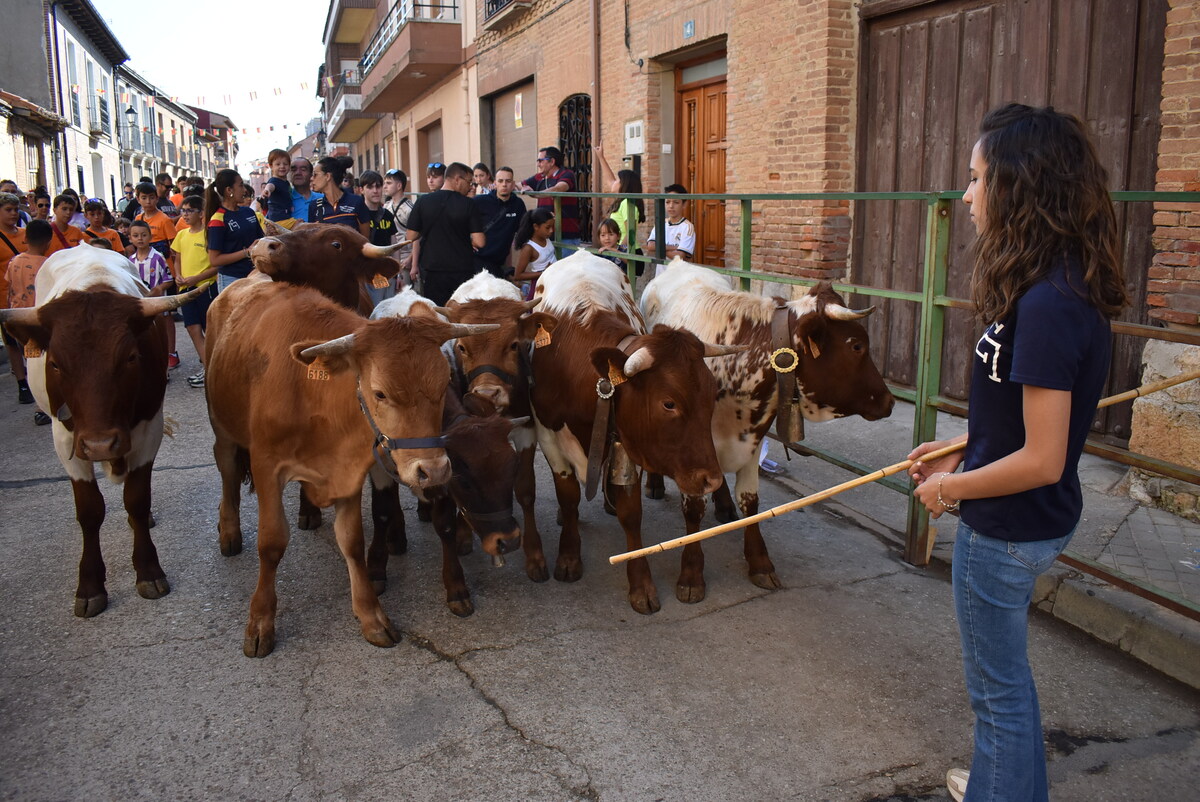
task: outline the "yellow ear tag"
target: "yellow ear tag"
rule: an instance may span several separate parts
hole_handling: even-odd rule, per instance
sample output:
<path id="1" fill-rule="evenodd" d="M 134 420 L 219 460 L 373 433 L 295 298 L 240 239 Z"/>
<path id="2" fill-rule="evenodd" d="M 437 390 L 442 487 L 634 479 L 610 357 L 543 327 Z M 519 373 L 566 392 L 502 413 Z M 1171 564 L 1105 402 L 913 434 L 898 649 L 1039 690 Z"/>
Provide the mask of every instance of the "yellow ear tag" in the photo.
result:
<path id="1" fill-rule="evenodd" d="M 24 347 L 23 356 L 27 359 L 43 357 L 43 351 L 37 345 L 32 342 L 27 342 Z"/>
<path id="2" fill-rule="evenodd" d="M 320 367 L 320 362 L 315 362 L 307 367 L 307 379 L 315 381 L 328 381 L 332 378 L 330 373 L 326 368 Z"/>
<path id="3" fill-rule="evenodd" d="M 538 348 L 544 347 L 551 344 L 552 340 L 550 332 L 546 330 L 542 324 L 539 324 L 537 332 L 533 341 L 535 349 Z"/>
<path id="4" fill-rule="evenodd" d="M 627 378 L 620 369 L 613 365 L 610 360 L 608 378 L 614 388 L 627 381 Z"/>
<path id="5" fill-rule="evenodd" d="M 820 357 L 820 351 L 816 343 L 810 338 L 808 338 L 808 345 L 811 350 L 814 359 Z"/>
<path id="6" fill-rule="evenodd" d="M 373 288 L 378 289 L 386 289 L 389 285 L 389 279 L 381 274 L 376 274 L 371 283 Z"/>

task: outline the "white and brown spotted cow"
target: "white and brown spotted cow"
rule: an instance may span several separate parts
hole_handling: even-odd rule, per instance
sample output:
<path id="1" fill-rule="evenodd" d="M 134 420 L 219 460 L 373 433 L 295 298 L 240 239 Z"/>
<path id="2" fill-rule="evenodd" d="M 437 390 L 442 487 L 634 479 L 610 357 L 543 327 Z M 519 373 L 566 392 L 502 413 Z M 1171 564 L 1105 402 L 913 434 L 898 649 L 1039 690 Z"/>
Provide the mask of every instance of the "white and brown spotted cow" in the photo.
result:
<path id="1" fill-rule="evenodd" d="M 735 492 L 743 517 L 758 511 L 758 456 L 762 440 L 775 420 L 778 407 L 776 374 L 768 362 L 773 351 L 771 325 L 775 311 L 785 300 L 735 291 L 726 276 L 676 259 L 647 286 L 640 303 L 648 325 L 663 324 L 687 329 L 706 342 L 749 346 L 748 350 L 729 358 L 709 361 L 719 388 L 712 430 L 722 473 L 736 473 Z M 870 357 L 868 334 L 859 320 L 871 312 L 850 310 L 828 283 L 820 283 L 798 299 L 786 301 L 790 345 L 798 355 L 797 382 L 805 420 L 824 421 L 852 414 L 874 421 L 889 415 L 895 401 Z M 770 589 L 780 585 L 757 523 L 745 528 L 745 554 L 752 583 Z M 714 497 L 719 520 L 736 519 L 726 483 Z M 703 578 L 698 599 L 703 598 Z"/>

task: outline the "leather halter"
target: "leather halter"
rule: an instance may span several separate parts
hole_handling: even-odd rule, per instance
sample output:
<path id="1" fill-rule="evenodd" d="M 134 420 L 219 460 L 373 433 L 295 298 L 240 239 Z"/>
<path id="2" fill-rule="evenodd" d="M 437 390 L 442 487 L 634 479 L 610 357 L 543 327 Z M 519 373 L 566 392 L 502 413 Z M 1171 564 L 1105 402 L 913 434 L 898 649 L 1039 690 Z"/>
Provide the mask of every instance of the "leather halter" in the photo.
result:
<path id="1" fill-rule="evenodd" d="M 377 425 L 366 404 L 359 383 L 356 387 L 356 393 L 360 407 L 374 434 L 374 440 L 372 446 L 372 453 L 378 466 L 391 478 L 399 484 L 405 483 L 397 473 L 386 466 L 381 458 L 380 453 L 381 448 L 389 451 L 399 449 L 422 449 L 441 448 L 445 447 L 446 438 L 441 435 L 431 437 L 411 438 L 390 438 L 383 434 Z"/>
<path id="2" fill-rule="evenodd" d="M 596 383 L 597 403 L 592 429 L 592 435 L 588 453 L 587 473 L 585 487 L 585 497 L 588 501 L 595 497 L 604 463 L 605 454 L 609 441 L 615 438 L 615 423 L 611 418 L 612 405 L 616 387 L 626 380 L 623 376 L 615 383 L 610 371 L 610 376 L 601 377 Z M 626 335 L 616 346 L 623 353 L 639 334 Z"/>
<path id="3" fill-rule="evenodd" d="M 792 339 L 789 320 L 789 308 L 786 302 L 778 300 L 771 321 L 771 346 L 770 365 L 776 374 L 777 405 L 776 420 L 776 433 L 784 448 L 785 457 L 790 460 L 788 445 L 792 439 L 791 433 L 793 406 L 798 400 L 797 373 L 799 365 L 799 356 L 792 346 Z M 803 415 L 799 410 L 795 410 L 797 417 L 796 424 L 803 440 Z"/>

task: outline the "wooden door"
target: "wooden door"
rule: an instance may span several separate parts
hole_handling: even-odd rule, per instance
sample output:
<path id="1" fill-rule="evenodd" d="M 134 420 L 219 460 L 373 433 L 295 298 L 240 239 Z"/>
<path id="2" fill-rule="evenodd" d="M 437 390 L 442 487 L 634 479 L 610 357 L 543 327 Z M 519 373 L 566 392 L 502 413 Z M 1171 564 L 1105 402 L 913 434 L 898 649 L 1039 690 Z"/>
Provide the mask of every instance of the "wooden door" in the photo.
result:
<path id="1" fill-rule="evenodd" d="M 963 189 L 970 152 L 984 112 L 1007 101 L 1049 106 L 1079 115 L 1088 125 L 1110 177 L 1110 189 L 1154 190 L 1166 0 L 945 0 L 874 15 L 870 1 L 862 6 L 864 43 L 861 65 L 858 190 L 895 191 Z M 915 291 L 920 288 L 926 206 L 923 201 L 856 203 L 852 277 L 857 284 Z M 871 320 L 872 354 L 889 380 L 912 385 L 916 376 L 918 309 L 915 304 L 885 300 Z M 1148 323 L 1145 301 L 1146 274 L 1152 255 L 1152 204 L 1117 204 L 1124 245 L 1127 284 L 1133 302 L 1122 319 Z M 940 393 L 959 400 L 968 397 L 971 347 L 981 328 L 967 311 L 948 311 Z M 974 229 L 959 203 L 952 213 L 949 295 L 968 298 Z M 1139 384 L 1142 339 L 1116 336 L 1109 392 L 1119 392 Z M 1129 438 L 1130 406 L 1123 405 L 1100 413 L 1096 430 L 1120 440 Z"/>
<path id="2" fill-rule="evenodd" d="M 679 144 L 676 169 L 677 183 L 683 184 L 690 193 L 724 193 L 726 185 L 726 105 L 727 87 L 725 79 L 721 78 L 682 87 L 678 91 L 677 140 Z M 697 262 L 713 266 L 725 266 L 725 203 L 720 201 L 698 201 L 689 205 L 689 216 L 696 229 L 696 253 L 692 255 Z"/>

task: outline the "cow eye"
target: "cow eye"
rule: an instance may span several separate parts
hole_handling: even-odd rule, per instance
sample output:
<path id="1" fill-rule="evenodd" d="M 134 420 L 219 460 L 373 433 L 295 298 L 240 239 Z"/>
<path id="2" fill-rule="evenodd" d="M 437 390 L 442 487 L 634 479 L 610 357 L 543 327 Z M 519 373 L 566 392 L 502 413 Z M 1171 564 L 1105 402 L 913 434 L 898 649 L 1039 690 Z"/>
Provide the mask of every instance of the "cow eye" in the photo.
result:
<path id="1" fill-rule="evenodd" d="M 384 392 L 380 391 L 375 391 L 375 397 L 380 400 L 385 400 L 386 396 Z"/>
<path id="2" fill-rule="evenodd" d="M 517 351 L 519 347 L 519 343 L 517 341 L 513 341 L 510 345 L 510 350 L 515 351 Z"/>
<path id="3" fill-rule="evenodd" d="M 135 352 L 131 352 L 127 360 L 127 363 L 130 364 L 137 362 L 138 358 L 138 352 L 134 351 Z"/>
<path id="4" fill-rule="evenodd" d="M 467 352 L 465 346 L 460 342 L 456 344 L 458 352 L 465 355 Z"/>
<path id="5" fill-rule="evenodd" d="M 334 249 L 336 249 L 340 250 L 342 246 L 340 242 L 341 241 L 334 240 L 331 244 Z"/>
<path id="6" fill-rule="evenodd" d="M 852 350 L 856 352 L 862 352 L 864 349 L 864 344 L 862 341 L 850 339 Z"/>
<path id="7" fill-rule="evenodd" d="M 663 406 L 666 410 L 670 411 L 674 411 L 676 408 L 676 404 L 673 400 L 668 400 L 663 402 Z"/>

